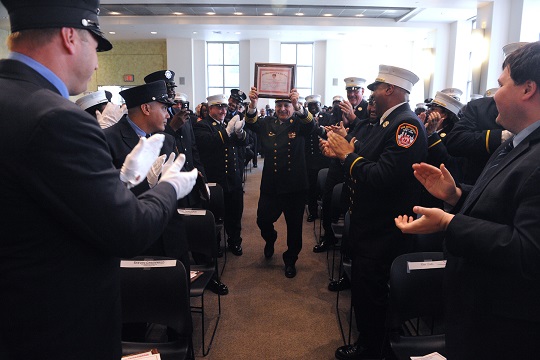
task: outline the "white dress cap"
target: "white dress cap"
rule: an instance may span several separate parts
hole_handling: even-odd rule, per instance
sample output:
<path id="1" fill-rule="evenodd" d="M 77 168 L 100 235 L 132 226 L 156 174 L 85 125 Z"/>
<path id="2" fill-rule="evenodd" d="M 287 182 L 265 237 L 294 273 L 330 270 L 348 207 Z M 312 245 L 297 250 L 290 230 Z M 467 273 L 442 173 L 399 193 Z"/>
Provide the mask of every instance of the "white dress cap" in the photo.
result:
<path id="1" fill-rule="evenodd" d="M 440 91 L 441 92 L 450 96 L 454 98 L 459 101 L 460 101 L 460 98 L 463 93 L 464 92 L 459 89 L 455 88 L 446 88 Z"/>
<path id="2" fill-rule="evenodd" d="M 523 47 L 525 45 L 529 43 L 527 42 L 517 42 L 513 43 L 510 43 L 504 46 L 503 47 L 503 52 L 505 57 L 506 57 L 519 48 Z"/>
<path id="3" fill-rule="evenodd" d="M 332 102 L 340 101 L 340 102 L 344 101 L 344 98 L 342 96 L 336 95 L 335 97 L 334 95 Z"/>
<path id="4" fill-rule="evenodd" d="M 226 95 L 224 94 L 216 94 L 218 95 L 214 95 L 207 97 L 207 100 L 208 106 L 217 105 L 221 105 L 223 104 L 228 105 L 228 99 Z"/>
<path id="5" fill-rule="evenodd" d="M 386 83 L 397 86 L 405 90 L 410 93 L 414 84 L 420 79 L 417 75 L 410 71 L 405 69 L 393 66 L 385 65 L 379 65 L 379 73 L 377 77 L 373 83 L 367 86 L 369 90 L 373 91 L 374 87 L 378 83 Z"/>
<path id="6" fill-rule="evenodd" d="M 90 93 L 76 100 L 76 104 L 82 109 L 85 110 L 95 105 L 108 102 L 106 95 L 104 90 L 98 90 L 98 91 Z"/>
<path id="7" fill-rule="evenodd" d="M 479 99 L 484 97 L 483 95 L 479 94 L 472 94 L 470 97 L 471 102 L 473 100 Z"/>
<path id="8" fill-rule="evenodd" d="M 416 109 L 420 108 L 422 109 L 426 109 L 426 104 L 424 103 L 420 103 L 416 104 Z"/>
<path id="9" fill-rule="evenodd" d="M 183 93 L 176 93 L 175 96 L 174 101 L 177 102 L 187 102 L 188 100 L 187 94 Z"/>
<path id="10" fill-rule="evenodd" d="M 493 97 L 498 90 L 500 88 L 493 88 L 486 90 L 486 91 L 484 95 L 486 97 Z"/>
<path id="11" fill-rule="evenodd" d="M 311 103 L 321 102 L 321 95 L 310 95 L 306 97 L 306 101 L 308 104 Z"/>
<path id="12" fill-rule="evenodd" d="M 457 100 L 451 96 L 447 94 L 441 92 L 437 92 L 431 104 L 432 105 L 437 105 L 443 107 L 448 110 L 455 114 L 457 116 L 462 108 L 463 106 L 460 101 Z"/>
<path id="13" fill-rule="evenodd" d="M 361 88 L 365 88 L 365 86 L 366 80 L 362 78 L 356 77 L 349 77 L 344 79 L 344 81 L 346 84 L 346 90 L 355 90 Z"/>

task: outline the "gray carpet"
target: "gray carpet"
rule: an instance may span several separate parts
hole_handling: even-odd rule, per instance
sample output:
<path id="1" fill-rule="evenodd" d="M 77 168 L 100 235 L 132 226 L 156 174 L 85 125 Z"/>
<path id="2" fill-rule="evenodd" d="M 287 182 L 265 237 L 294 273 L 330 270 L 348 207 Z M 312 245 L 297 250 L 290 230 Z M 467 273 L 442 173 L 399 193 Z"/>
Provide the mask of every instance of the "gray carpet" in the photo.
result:
<path id="1" fill-rule="evenodd" d="M 275 253 L 272 259 L 266 260 L 263 255 L 264 242 L 256 224 L 256 214 L 263 160 L 259 160 L 258 168 L 253 168 L 248 172 L 245 188 L 245 204 L 242 223 L 243 256 L 237 257 L 229 252 L 222 280 L 229 288 L 229 294 L 221 297 L 222 303 L 222 314 L 210 352 L 205 358 L 209 360 L 232 359 L 333 359 L 336 348 L 343 344 L 336 313 L 336 293 L 328 291 L 329 273 L 326 253 L 314 254 L 311 248 L 317 243 L 313 223 L 304 222 L 303 235 L 303 248 L 297 263 L 297 276 L 291 280 L 284 276 L 284 266 L 281 255 L 286 249 L 285 234 L 285 223 L 282 216 L 277 222 L 278 240 L 275 245 Z M 216 320 L 217 296 L 207 291 L 206 296 L 207 318 L 205 331 L 208 343 Z M 350 291 L 346 290 L 340 294 L 340 313 L 347 331 L 350 300 Z M 196 358 L 202 358 L 200 316 L 194 314 L 194 342 Z M 318 220 L 315 228 L 318 236 Z M 225 261 L 221 257 L 220 266 Z"/>

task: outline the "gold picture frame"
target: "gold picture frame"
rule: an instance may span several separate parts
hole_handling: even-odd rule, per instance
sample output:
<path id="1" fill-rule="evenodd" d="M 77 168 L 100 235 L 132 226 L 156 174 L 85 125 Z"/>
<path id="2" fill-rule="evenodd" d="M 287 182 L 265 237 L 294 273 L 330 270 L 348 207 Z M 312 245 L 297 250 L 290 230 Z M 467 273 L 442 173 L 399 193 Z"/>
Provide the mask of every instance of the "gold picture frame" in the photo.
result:
<path id="1" fill-rule="evenodd" d="M 296 72 L 296 64 L 266 63 L 255 63 L 255 68 L 254 85 L 257 89 L 260 98 L 289 98 L 290 91 L 295 88 Z"/>

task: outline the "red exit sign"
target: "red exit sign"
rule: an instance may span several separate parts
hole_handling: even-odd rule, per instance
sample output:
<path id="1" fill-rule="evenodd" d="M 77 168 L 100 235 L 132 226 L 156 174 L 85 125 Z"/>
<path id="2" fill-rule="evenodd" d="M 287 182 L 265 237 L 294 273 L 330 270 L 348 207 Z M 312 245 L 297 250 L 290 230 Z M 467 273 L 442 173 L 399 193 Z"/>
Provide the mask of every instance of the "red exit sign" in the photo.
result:
<path id="1" fill-rule="evenodd" d="M 132 74 L 126 74 L 122 76 L 124 77 L 123 78 L 124 82 L 134 82 L 134 75 Z"/>

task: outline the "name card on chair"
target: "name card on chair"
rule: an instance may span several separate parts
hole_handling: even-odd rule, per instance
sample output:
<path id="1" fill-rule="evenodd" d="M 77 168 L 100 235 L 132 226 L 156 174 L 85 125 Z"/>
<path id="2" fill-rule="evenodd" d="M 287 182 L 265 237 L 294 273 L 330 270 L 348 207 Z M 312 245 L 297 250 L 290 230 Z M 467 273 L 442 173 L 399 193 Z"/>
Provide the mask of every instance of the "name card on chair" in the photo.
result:
<path id="1" fill-rule="evenodd" d="M 214 187 L 218 184 L 216 183 L 208 183 L 206 184 L 210 187 Z"/>
<path id="2" fill-rule="evenodd" d="M 431 269 L 444 268 L 446 265 L 446 260 L 440 260 L 436 261 L 432 261 L 412 262 L 407 262 L 407 272 L 409 272 L 413 270 L 422 270 Z"/>
<path id="3" fill-rule="evenodd" d="M 437 352 L 436 352 L 423 356 L 411 356 L 411 360 L 446 360 L 446 357 L 443 356 Z"/>
<path id="4" fill-rule="evenodd" d="M 177 210 L 180 215 L 185 215 L 189 216 L 193 215 L 198 216 L 203 216 L 206 214 L 206 210 L 202 209 L 179 209 Z"/>
<path id="5" fill-rule="evenodd" d="M 127 268 L 142 268 L 163 267 L 176 267 L 176 260 L 121 260 L 120 267 Z"/>

